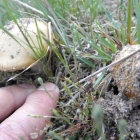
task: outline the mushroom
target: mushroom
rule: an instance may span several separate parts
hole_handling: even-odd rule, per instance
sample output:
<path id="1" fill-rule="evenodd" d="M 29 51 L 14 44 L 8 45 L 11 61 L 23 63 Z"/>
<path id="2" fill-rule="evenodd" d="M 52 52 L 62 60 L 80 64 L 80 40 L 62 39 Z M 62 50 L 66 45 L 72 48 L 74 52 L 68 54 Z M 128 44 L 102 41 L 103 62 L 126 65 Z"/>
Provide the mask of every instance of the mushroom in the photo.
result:
<path id="1" fill-rule="evenodd" d="M 28 44 L 24 37 L 17 26 L 13 21 L 11 21 L 6 25 L 4 27 L 7 31 L 8 29 L 8 32 L 15 36 L 18 41 L 17 43 L 12 37 L 11 37 L 1 29 L 0 30 L 0 71 L 10 71 L 21 70 L 26 68 L 36 61 L 35 55 L 31 48 L 26 44 Z M 38 34 L 35 22 L 33 18 L 23 18 L 18 20 L 18 23 L 21 29 L 27 38 L 32 48 L 36 51 L 40 52 L 40 44 L 39 39 L 37 39 Z M 37 19 L 37 21 L 38 29 L 47 37 L 45 38 L 49 38 L 48 29 L 48 24 L 45 22 L 41 20 Z M 48 51 L 48 46 L 44 39 L 43 38 L 41 33 L 40 32 L 43 45 L 45 52 Z M 29 37 L 30 35 L 31 39 Z M 19 41 L 20 43 L 20 44 L 18 43 Z"/>
<path id="2" fill-rule="evenodd" d="M 113 75 L 114 79 L 119 91 L 123 93 L 127 98 L 133 98 L 135 100 L 140 101 L 140 52 L 137 53 L 131 57 L 117 65 L 113 67 Z M 113 62 L 114 62 L 124 57 L 133 52 L 138 50 L 140 47 L 140 45 L 127 45 L 122 47 L 122 50 L 116 52 L 115 56 L 114 54 L 114 58 Z"/>

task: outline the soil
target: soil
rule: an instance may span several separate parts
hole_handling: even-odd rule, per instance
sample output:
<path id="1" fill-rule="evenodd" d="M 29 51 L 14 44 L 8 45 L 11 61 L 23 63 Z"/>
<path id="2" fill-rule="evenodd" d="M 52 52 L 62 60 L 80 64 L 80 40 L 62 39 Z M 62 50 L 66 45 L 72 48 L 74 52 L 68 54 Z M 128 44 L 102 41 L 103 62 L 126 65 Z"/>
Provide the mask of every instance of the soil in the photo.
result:
<path id="1" fill-rule="evenodd" d="M 100 104 L 102 107 L 104 116 L 105 128 L 108 128 L 108 124 L 111 122 L 114 122 L 115 124 L 115 128 L 116 126 L 119 131 L 119 122 L 121 119 L 125 119 L 127 123 L 126 131 L 126 135 L 130 137 L 128 138 L 133 138 L 137 139 L 140 138 L 140 108 L 139 106 L 140 102 L 138 102 L 132 99 L 129 99 L 129 100 L 125 97 L 124 97 L 123 93 L 119 92 L 118 93 L 117 95 L 114 94 L 116 89 L 115 90 L 113 86 L 111 90 L 111 91 L 104 92 L 104 98 L 100 98 L 96 103 L 96 104 Z M 109 129 L 108 131 L 110 131 Z M 117 136 L 117 133 L 116 134 Z"/>
<path id="2" fill-rule="evenodd" d="M 122 93 L 118 91 L 113 79 L 111 80 L 103 91 L 101 97 L 97 99 L 99 100 L 91 102 L 91 106 L 85 107 L 88 103 L 83 99 L 87 98 L 89 93 L 93 93 L 95 90 L 93 87 L 94 83 L 93 80 L 97 78 L 92 76 L 92 80 L 89 80 L 82 85 L 88 90 L 88 93 L 84 90 L 75 88 L 75 87 L 70 89 L 71 93 L 74 97 L 75 101 L 77 101 L 81 108 L 85 111 L 91 109 L 92 104 L 101 104 L 104 116 L 104 129 L 107 140 L 115 140 L 119 139 L 119 120 L 124 118 L 127 122 L 126 135 L 125 140 L 133 139 L 137 140 L 140 139 L 140 108 L 139 103 L 132 99 L 128 99 L 124 97 Z M 54 56 L 50 64 L 51 78 L 47 77 L 44 72 L 34 72 L 30 69 L 12 81 L 6 82 L 9 78 L 20 71 L 14 72 L 0 72 L 0 87 L 2 87 L 16 84 L 27 83 L 31 83 L 37 87 L 40 85 L 37 79 L 38 77 L 42 77 L 44 82 L 48 81 L 52 81 L 58 85 L 61 91 L 63 87 L 60 82 L 64 81 L 59 79 L 55 77 L 65 78 L 70 76 L 68 71 L 66 69 L 54 54 L 51 54 Z M 90 120 L 79 113 L 78 114 L 79 109 L 74 102 L 67 93 L 66 91 L 63 92 L 61 92 L 60 100 L 61 104 L 58 106 L 58 110 L 67 115 L 71 118 L 75 118 L 77 117 L 82 120 Z M 76 75 L 78 80 L 82 79 L 92 73 L 93 69 L 89 67 L 80 60 L 78 58 L 77 62 L 82 64 L 80 71 Z M 64 120 L 60 119 L 52 119 L 52 130 L 56 129 L 60 127 L 64 127 L 60 130 L 67 130 L 70 126 Z M 113 14 L 117 21 L 117 16 L 114 15 L 119 11 L 113 9 L 117 9 L 118 0 L 111 1 L 105 0 L 104 2 L 108 11 L 114 12 Z M 66 53 L 66 57 L 71 71 L 74 72 L 74 60 L 72 55 Z M 90 139 L 98 140 L 97 132 L 90 127 L 89 132 L 91 131 L 91 135 Z M 100 25 L 104 25 L 107 18 L 104 13 L 99 16 Z M 90 60 L 95 64 L 96 68 L 95 67 L 94 72 L 102 67 L 103 63 L 99 63 L 94 60 Z M 75 135 L 75 139 L 85 138 L 86 134 L 80 133 L 80 129 Z M 83 44 L 85 47 L 85 51 L 95 53 L 92 48 L 86 48 L 88 44 Z M 74 124 L 78 124 L 78 121 L 70 121 Z M 108 25 L 104 27 L 109 32 Z M 114 8 L 110 9 L 109 7 L 113 4 Z M 102 85 L 98 92 L 100 93 L 103 86 Z M 92 124 L 89 125 L 93 128 Z M 77 82 L 74 79 L 73 82 Z M 68 82 L 66 86 L 69 86 Z M 61 48 L 60 51 L 61 54 Z"/>

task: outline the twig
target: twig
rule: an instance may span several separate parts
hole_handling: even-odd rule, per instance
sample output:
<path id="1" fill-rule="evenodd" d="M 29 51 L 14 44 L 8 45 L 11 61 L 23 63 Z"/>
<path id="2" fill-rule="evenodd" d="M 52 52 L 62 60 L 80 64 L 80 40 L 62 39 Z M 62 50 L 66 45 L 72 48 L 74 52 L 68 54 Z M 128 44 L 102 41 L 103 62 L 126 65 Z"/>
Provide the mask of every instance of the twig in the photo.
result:
<path id="1" fill-rule="evenodd" d="M 20 4 L 21 5 L 22 5 L 34 11 L 35 11 L 40 14 L 44 16 L 43 12 L 40 11 L 30 6 L 29 5 L 18 0 L 11 0 L 14 1 Z"/>
<path id="2" fill-rule="evenodd" d="M 138 51 L 135 51 L 132 53 L 126 56 L 121 59 L 116 61 L 117 62 L 112 63 L 109 65 L 105 67 L 100 69 L 94 73 L 90 75 L 85 78 L 80 80 L 79 82 L 78 82 L 74 84 L 79 84 L 85 81 L 93 76 L 94 76 L 103 71 L 113 66 L 114 66 L 119 63 L 127 59 L 140 51 L 140 49 L 136 50 Z M 73 85 L 72 85 L 66 88 L 71 88 L 75 86 Z M 62 89 L 62 90 L 59 91 L 62 92 L 66 89 Z"/>

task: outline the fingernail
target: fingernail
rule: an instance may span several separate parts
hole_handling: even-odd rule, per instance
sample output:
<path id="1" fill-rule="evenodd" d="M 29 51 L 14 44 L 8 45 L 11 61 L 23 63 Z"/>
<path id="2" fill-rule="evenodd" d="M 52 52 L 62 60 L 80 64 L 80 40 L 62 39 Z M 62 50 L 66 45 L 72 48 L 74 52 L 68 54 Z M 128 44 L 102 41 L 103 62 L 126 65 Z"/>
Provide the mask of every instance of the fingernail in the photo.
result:
<path id="1" fill-rule="evenodd" d="M 57 90 L 58 88 L 55 84 L 51 83 L 46 83 L 44 84 L 47 91 L 52 90 Z M 41 86 L 36 90 L 45 90 L 43 86 Z"/>
<path id="2" fill-rule="evenodd" d="M 26 89 L 35 89 L 35 87 L 33 85 L 29 84 L 19 84 L 21 85 L 17 85 Z"/>
<path id="3" fill-rule="evenodd" d="M 17 86 L 24 88 L 26 90 L 26 94 L 29 95 L 34 91 L 36 90 L 35 86 L 34 86 L 30 84 L 21 84 Z"/>
<path id="4" fill-rule="evenodd" d="M 27 89 L 26 92 L 27 95 L 29 95 L 34 91 L 36 90 L 34 89 Z"/>

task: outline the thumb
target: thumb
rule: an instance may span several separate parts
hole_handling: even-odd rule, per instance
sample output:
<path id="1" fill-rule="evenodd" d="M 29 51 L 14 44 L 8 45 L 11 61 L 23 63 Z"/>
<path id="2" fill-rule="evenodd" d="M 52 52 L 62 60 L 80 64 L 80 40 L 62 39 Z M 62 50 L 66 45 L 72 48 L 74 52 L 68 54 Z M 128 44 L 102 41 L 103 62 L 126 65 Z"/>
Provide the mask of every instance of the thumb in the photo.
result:
<path id="1" fill-rule="evenodd" d="M 27 98 L 24 104 L 17 110 L 8 118 L 0 124 L 0 132 L 1 140 L 9 139 L 7 140 L 19 139 L 19 137 L 22 137 L 28 140 L 30 140 L 31 139 L 29 134 L 33 132 L 39 132 L 35 129 L 42 130 L 45 126 L 45 120 L 49 121 L 49 118 L 34 118 L 26 115 L 30 114 L 34 114 L 44 116 L 49 116 L 53 114 L 48 110 L 51 108 L 55 108 L 57 104 L 53 99 L 49 97 L 49 96 L 45 91 L 43 87 L 41 86 L 36 90 L 31 93 Z M 59 98 L 59 90 L 57 86 L 51 83 L 45 83 L 45 85 L 46 89 L 51 96 L 52 97 L 56 100 L 60 99 Z M 40 140 L 41 138 L 42 137 L 38 137 L 37 140 Z"/>

